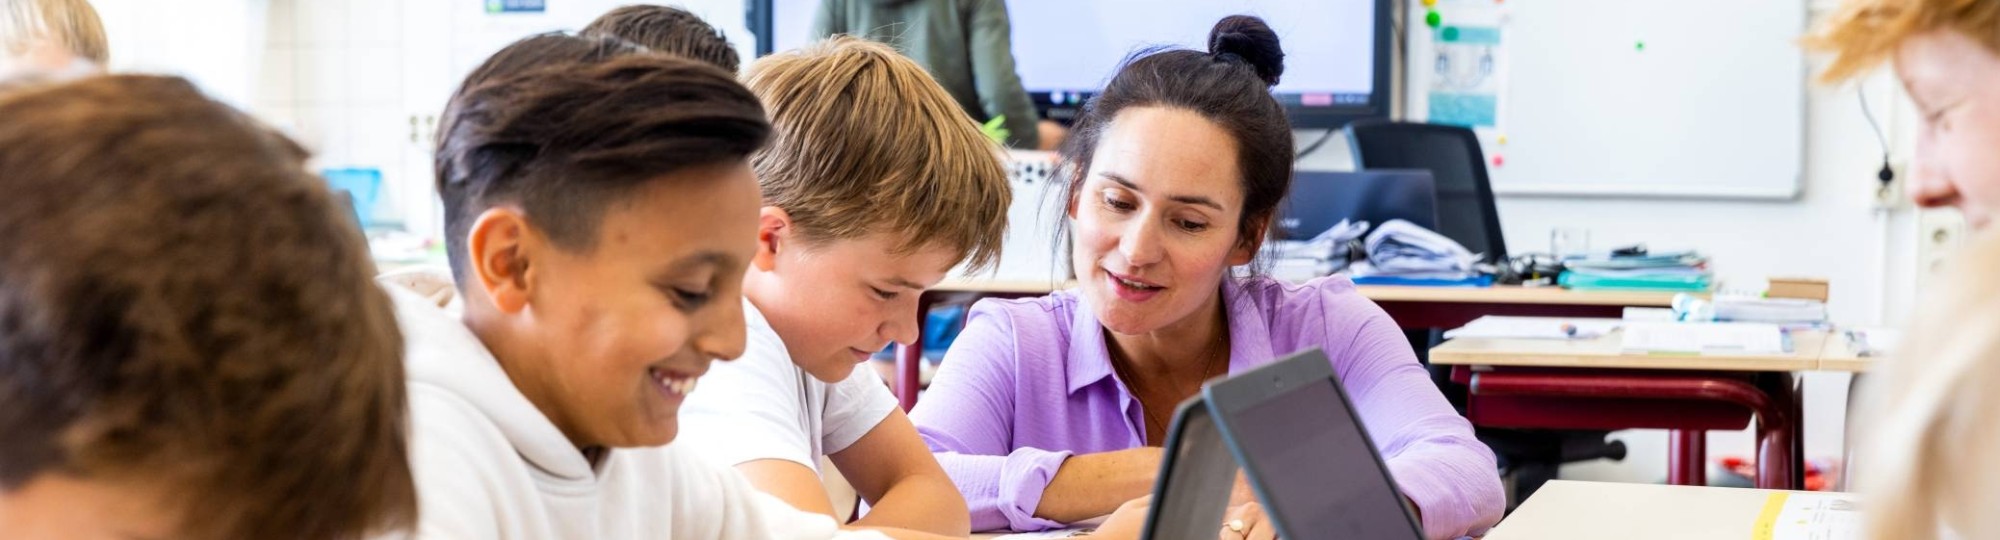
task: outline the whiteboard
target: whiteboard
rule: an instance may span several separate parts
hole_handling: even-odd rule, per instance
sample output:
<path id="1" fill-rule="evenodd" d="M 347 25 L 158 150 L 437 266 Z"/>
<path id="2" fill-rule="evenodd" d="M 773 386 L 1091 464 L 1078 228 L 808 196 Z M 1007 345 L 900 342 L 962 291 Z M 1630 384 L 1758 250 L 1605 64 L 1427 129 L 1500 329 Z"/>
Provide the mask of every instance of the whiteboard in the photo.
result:
<path id="1" fill-rule="evenodd" d="M 1777 199 L 1797 198 L 1802 184 L 1806 71 L 1804 54 L 1795 41 L 1804 32 L 1807 7 L 1802 0 L 1440 0 L 1436 6 L 1442 21 L 1438 31 L 1426 26 L 1422 3 L 1408 0 L 1406 116 L 1415 121 L 1475 120 L 1462 91 L 1493 96 L 1489 126 L 1478 127 L 1496 194 Z M 1498 44 L 1484 49 L 1467 45 L 1468 36 L 1496 36 Z"/>

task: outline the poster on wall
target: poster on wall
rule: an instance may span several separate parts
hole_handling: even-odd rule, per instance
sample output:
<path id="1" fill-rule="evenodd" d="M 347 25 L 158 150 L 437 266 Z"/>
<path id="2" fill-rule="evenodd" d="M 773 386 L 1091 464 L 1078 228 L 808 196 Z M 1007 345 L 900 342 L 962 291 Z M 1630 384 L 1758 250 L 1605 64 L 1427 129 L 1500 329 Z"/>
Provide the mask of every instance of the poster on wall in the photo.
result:
<path id="1" fill-rule="evenodd" d="M 1427 81 L 1420 87 L 1424 93 L 1424 116 L 1429 122 L 1470 127 L 1489 133 L 1500 128 L 1505 116 L 1508 68 L 1506 38 L 1509 6 L 1490 0 L 1423 0 L 1423 21 L 1428 30 Z"/>
<path id="2" fill-rule="evenodd" d="M 1500 81 L 1503 52 L 1501 40 L 1502 30 L 1496 26 L 1464 26 L 1446 25 L 1433 32 L 1435 57 L 1428 98 L 1427 117 L 1431 122 L 1478 128 L 1495 128 L 1498 124 L 1502 86 Z"/>

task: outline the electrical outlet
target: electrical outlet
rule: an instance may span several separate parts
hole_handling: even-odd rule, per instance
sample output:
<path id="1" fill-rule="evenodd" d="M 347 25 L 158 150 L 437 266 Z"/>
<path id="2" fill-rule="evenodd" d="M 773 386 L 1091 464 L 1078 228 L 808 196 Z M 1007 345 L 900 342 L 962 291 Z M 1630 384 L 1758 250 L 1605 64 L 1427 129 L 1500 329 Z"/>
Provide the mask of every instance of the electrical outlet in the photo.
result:
<path id="1" fill-rule="evenodd" d="M 1923 210 L 1918 213 L 1918 232 L 1917 247 L 1919 284 L 1931 282 L 1941 277 L 1949 261 L 1962 243 L 1965 232 L 1965 224 L 1961 214 L 1953 209 Z"/>
<path id="2" fill-rule="evenodd" d="M 1893 174 L 1893 180 L 1886 184 L 1880 182 L 1874 175 L 1870 175 L 1870 186 L 1874 189 L 1873 208 L 1880 211 L 1889 211 L 1907 209 L 1912 205 L 1904 194 L 1904 190 L 1908 177 L 1908 170 L 1907 163 L 1902 161 L 1892 161 L 1889 168 Z"/>

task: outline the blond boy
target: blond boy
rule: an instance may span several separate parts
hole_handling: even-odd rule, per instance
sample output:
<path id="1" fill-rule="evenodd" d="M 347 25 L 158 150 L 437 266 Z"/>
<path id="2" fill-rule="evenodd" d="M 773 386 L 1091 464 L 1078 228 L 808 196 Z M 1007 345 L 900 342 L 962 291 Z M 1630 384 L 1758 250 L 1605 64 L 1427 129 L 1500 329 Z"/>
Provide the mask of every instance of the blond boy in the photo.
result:
<path id="1" fill-rule="evenodd" d="M 0 80 L 31 76 L 65 79 L 93 71 L 107 64 L 109 59 L 108 41 L 98 13 L 84 0 L 0 0 Z"/>
<path id="2" fill-rule="evenodd" d="M 736 363 L 716 366 L 688 402 L 684 426 L 721 461 L 736 465 L 757 487 L 801 508 L 846 519 L 853 508 L 834 508 L 820 485 L 819 457 L 827 457 L 870 507 L 856 523 L 909 528 L 949 535 L 966 535 L 970 524 L 964 501 L 879 378 L 856 365 L 891 342 L 908 343 L 917 338 L 917 297 L 962 262 L 980 268 L 996 260 L 1011 196 L 997 146 L 981 134 L 976 124 L 921 67 L 884 45 L 847 37 L 838 38 L 759 60 L 750 67 L 746 83 L 765 103 L 773 119 L 774 143 L 751 158 L 763 193 L 755 257 L 744 281 L 749 336 L 746 354 Z"/>

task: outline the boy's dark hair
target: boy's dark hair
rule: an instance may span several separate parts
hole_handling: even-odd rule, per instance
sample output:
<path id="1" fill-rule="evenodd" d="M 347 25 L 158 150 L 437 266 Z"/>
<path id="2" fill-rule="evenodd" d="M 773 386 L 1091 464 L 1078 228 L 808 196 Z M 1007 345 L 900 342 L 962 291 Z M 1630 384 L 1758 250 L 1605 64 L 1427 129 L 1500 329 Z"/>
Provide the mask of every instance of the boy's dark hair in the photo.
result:
<path id="1" fill-rule="evenodd" d="M 502 49 L 474 72 L 452 98 L 444 113 L 435 160 L 438 192 L 443 200 L 448 251 L 454 273 L 462 286 L 468 278 L 466 239 L 473 221 L 488 208 L 505 204 L 519 205 L 530 220 L 563 249 L 589 251 L 606 206 L 663 176 L 691 168 L 742 161 L 765 143 L 771 128 L 756 97 L 722 69 L 676 56 L 616 50 L 606 39 L 545 35 L 525 39 Z M 551 54 L 551 46 L 577 54 Z"/>
<path id="2" fill-rule="evenodd" d="M 721 31 L 694 14 L 676 7 L 640 4 L 620 7 L 602 15 L 585 27 L 582 32 L 586 35 L 600 35 L 614 37 L 635 43 L 656 52 L 673 54 L 708 63 L 733 73 L 739 71 L 740 59 L 738 53 Z"/>
<path id="3" fill-rule="evenodd" d="M 184 538 L 353 538 L 410 527 L 416 518 L 416 497 L 406 455 L 406 412 L 401 339 L 388 297 L 374 285 L 362 235 L 338 209 L 324 183 L 304 171 L 305 151 L 177 78 L 111 75 L 0 97 L 0 282 L 0 490 L 14 490 L 45 474 L 166 486 Z"/>

